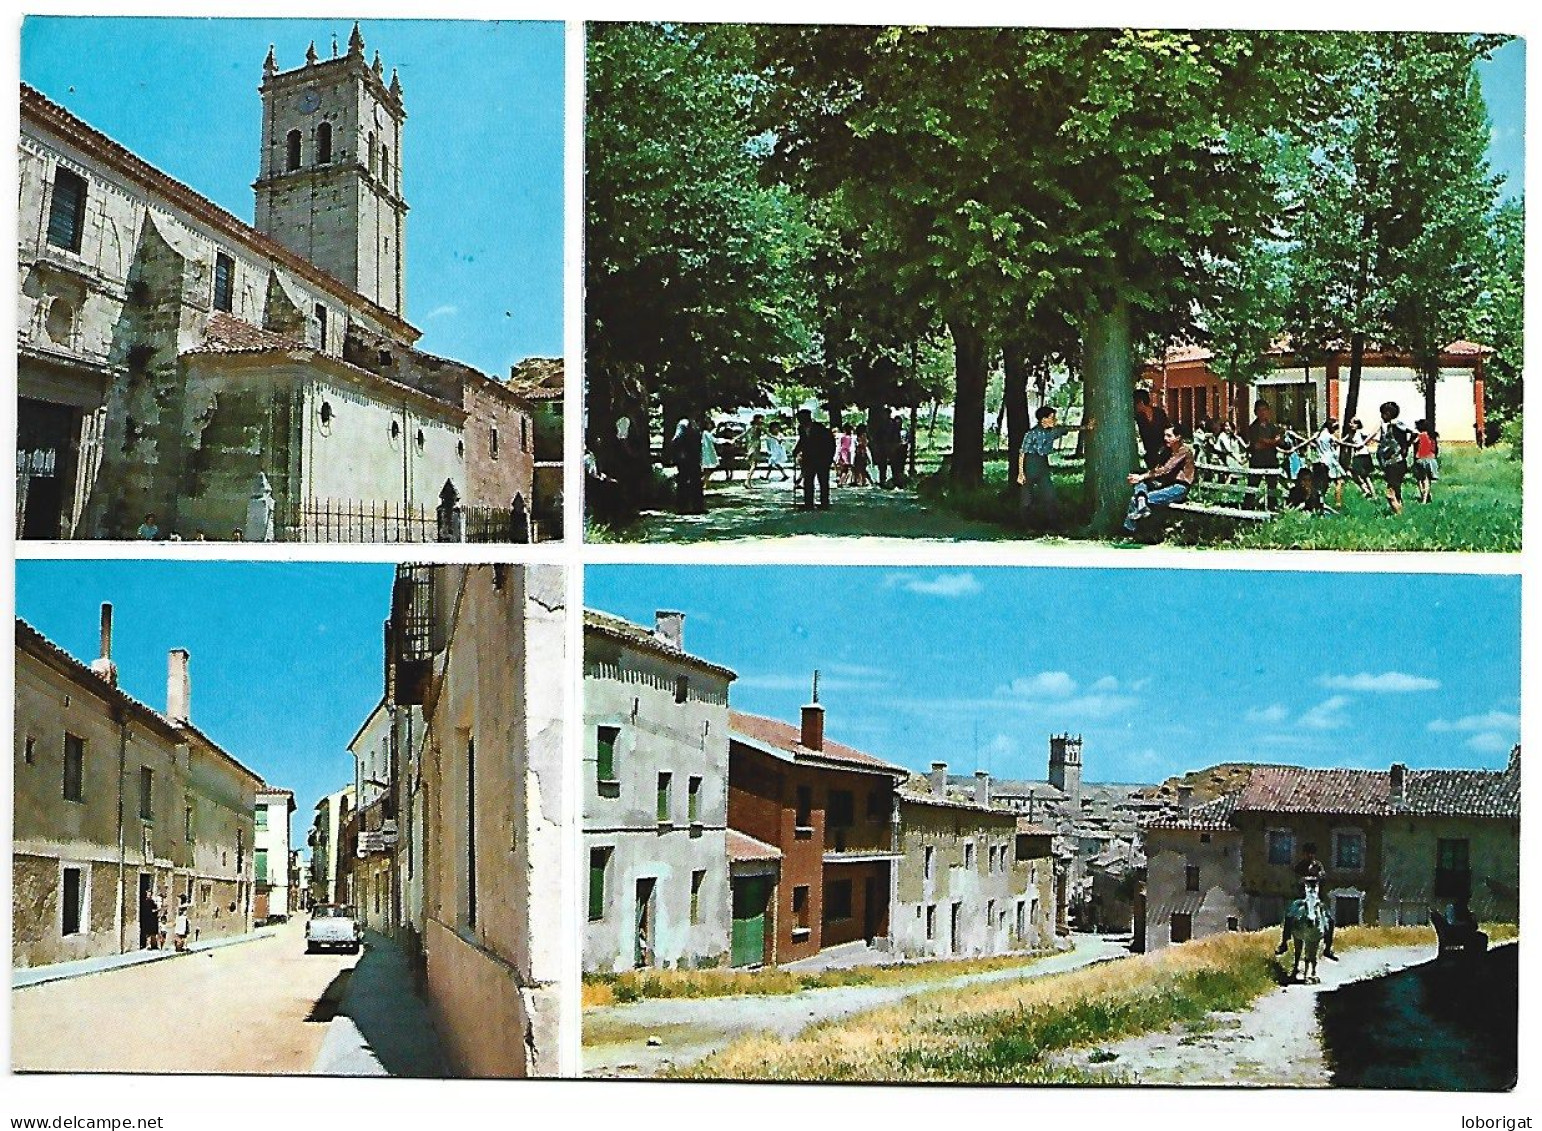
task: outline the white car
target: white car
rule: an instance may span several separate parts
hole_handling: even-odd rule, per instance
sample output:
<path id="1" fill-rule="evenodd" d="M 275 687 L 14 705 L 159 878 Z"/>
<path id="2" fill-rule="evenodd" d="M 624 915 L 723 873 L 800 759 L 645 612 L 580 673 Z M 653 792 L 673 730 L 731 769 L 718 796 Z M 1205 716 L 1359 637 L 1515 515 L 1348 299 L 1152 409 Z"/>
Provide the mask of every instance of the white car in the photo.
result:
<path id="1" fill-rule="evenodd" d="M 354 954 L 358 953 L 362 944 L 362 928 L 357 921 L 353 907 L 339 905 L 319 904 L 312 907 L 305 931 L 307 954 L 326 949 L 341 949 Z"/>

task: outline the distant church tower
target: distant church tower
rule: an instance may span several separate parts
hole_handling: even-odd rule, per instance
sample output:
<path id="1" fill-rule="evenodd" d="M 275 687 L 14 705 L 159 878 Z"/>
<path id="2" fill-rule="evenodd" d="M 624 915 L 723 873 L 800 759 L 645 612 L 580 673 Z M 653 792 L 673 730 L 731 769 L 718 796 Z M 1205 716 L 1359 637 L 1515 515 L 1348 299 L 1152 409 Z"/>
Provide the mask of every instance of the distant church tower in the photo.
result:
<path id="1" fill-rule="evenodd" d="M 346 54 L 339 57 L 334 39 L 331 58 L 320 59 L 312 42 L 302 67 L 280 72 L 272 47 L 264 63 L 261 93 L 263 106 L 261 170 L 255 184 L 257 229 L 399 317 L 404 305 L 404 238 L 407 207 L 401 189 L 402 126 L 406 118 L 396 72 L 386 82 L 379 52 L 367 63 L 362 34 L 355 23 Z"/>
<path id="2" fill-rule="evenodd" d="M 1073 811 L 1081 808 L 1082 760 L 1082 739 L 1080 735 L 1060 734 L 1050 736 L 1050 751 L 1048 769 L 1048 782 L 1068 797 Z"/>

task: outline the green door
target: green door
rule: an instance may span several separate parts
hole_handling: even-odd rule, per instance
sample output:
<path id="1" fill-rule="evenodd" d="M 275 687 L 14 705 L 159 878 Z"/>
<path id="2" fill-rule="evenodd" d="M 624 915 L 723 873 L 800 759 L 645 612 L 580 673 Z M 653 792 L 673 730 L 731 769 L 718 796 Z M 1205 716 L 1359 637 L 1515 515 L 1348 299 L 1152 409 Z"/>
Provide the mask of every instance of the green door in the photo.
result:
<path id="1" fill-rule="evenodd" d="M 765 939 L 766 911 L 771 885 L 769 877 L 745 877 L 734 880 L 732 886 L 732 913 L 731 964 L 736 967 L 763 964 L 765 960 Z"/>

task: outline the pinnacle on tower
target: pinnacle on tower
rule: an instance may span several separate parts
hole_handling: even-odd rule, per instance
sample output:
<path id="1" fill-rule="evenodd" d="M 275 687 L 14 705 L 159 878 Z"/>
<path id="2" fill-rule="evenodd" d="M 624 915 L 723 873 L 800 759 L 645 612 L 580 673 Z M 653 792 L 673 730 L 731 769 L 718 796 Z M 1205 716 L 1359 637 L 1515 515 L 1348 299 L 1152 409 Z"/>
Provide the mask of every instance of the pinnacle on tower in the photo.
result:
<path id="1" fill-rule="evenodd" d="M 400 101 L 402 92 L 396 69 L 397 68 L 393 67 L 388 91 Z"/>
<path id="2" fill-rule="evenodd" d="M 362 57 L 364 53 L 364 40 L 360 28 L 359 23 L 355 20 L 349 39 L 349 55 Z"/>
<path id="3" fill-rule="evenodd" d="M 311 41 L 309 45 L 305 56 L 307 65 L 313 65 L 317 62 L 319 57 L 315 47 L 314 41 Z"/>
<path id="4" fill-rule="evenodd" d="M 380 77 L 383 77 L 383 67 L 380 52 L 376 50 L 373 57 L 372 68 L 375 74 Z"/>
<path id="5" fill-rule="evenodd" d="M 263 64 L 263 72 L 265 76 L 271 76 L 276 73 L 278 67 L 274 44 L 270 44 L 269 50 Z"/>
<path id="6" fill-rule="evenodd" d="M 338 41 L 336 33 L 331 34 L 331 58 L 337 58 L 339 54 Z"/>

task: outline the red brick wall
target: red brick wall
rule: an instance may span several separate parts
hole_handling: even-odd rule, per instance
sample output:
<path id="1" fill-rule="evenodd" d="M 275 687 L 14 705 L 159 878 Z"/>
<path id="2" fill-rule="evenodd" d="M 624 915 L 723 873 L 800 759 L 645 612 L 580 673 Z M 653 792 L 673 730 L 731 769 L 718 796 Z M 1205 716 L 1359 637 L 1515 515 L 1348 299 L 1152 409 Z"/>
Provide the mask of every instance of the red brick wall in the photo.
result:
<path id="1" fill-rule="evenodd" d="M 534 473 L 534 427 L 529 413 L 509 398 L 474 381 L 469 381 L 465 393 L 466 421 L 465 425 L 467 501 L 473 504 L 509 508 L 516 493 L 522 495 L 528 509 L 531 502 Z M 491 452 L 491 431 L 495 426 L 498 432 L 498 456 L 494 458 Z"/>

